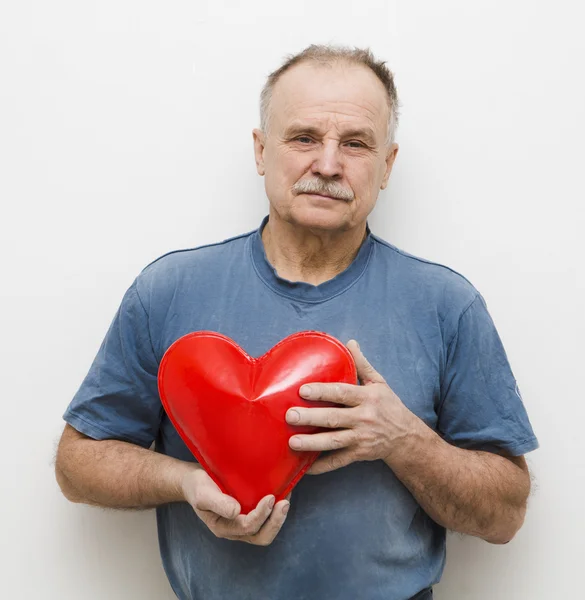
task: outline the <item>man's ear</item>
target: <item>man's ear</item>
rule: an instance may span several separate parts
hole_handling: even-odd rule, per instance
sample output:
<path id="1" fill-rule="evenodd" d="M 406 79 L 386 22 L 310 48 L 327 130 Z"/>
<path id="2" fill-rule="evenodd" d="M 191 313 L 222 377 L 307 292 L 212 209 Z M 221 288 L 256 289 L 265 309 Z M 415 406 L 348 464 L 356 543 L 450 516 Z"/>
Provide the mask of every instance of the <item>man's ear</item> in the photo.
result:
<path id="1" fill-rule="evenodd" d="M 263 155 L 265 146 L 266 137 L 264 132 L 258 129 L 254 129 L 253 132 L 254 148 L 254 152 L 257 171 L 260 176 L 264 176 L 265 172 Z"/>
<path id="2" fill-rule="evenodd" d="M 398 144 L 394 143 L 387 149 L 386 162 L 386 168 L 384 176 L 381 184 L 380 189 L 386 189 L 387 185 L 397 153 L 399 148 Z"/>

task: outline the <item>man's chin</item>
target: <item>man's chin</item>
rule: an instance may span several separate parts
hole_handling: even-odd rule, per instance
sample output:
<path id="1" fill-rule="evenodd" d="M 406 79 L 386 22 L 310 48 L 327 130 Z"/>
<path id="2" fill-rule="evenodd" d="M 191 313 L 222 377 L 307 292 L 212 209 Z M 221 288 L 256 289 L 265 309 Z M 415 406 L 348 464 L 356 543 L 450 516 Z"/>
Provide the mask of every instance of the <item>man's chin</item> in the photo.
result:
<path id="1" fill-rule="evenodd" d="M 342 231 L 350 228 L 349 215 L 345 211 L 343 212 L 329 208 L 303 208 L 303 209 L 291 211 L 288 221 L 296 226 L 312 230 L 335 231 Z"/>

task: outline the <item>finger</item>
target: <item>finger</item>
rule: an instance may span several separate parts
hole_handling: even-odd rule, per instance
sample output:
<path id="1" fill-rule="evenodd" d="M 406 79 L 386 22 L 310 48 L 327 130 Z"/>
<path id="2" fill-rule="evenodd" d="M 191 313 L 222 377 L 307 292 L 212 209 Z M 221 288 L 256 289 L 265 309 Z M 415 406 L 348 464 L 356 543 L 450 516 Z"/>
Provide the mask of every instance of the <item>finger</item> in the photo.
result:
<path id="1" fill-rule="evenodd" d="M 353 426 L 354 422 L 353 415 L 349 409 L 345 408 L 311 408 L 295 407 L 288 410 L 286 414 L 286 419 L 287 423 L 298 426 L 305 425 L 330 428 L 330 429 L 345 428 L 349 428 Z"/>
<path id="2" fill-rule="evenodd" d="M 229 520 L 236 518 L 240 513 L 241 509 L 240 505 L 235 498 L 221 492 L 216 485 L 215 489 L 211 486 L 205 486 L 199 491 L 196 508 L 199 510 L 210 512 Z"/>
<path id="3" fill-rule="evenodd" d="M 292 436 L 289 440 L 289 444 L 290 448 L 296 451 L 326 451 L 335 450 L 348 447 L 355 442 L 355 431 L 345 429 L 343 430 L 303 435 L 298 435 Z"/>
<path id="4" fill-rule="evenodd" d="M 342 383 L 313 383 L 302 385 L 299 390 L 299 394 L 303 398 L 314 401 L 325 401 L 332 402 L 352 407 L 361 404 L 363 396 L 360 386 Z"/>
<path id="5" fill-rule="evenodd" d="M 231 536 L 251 536 L 256 534 L 269 517 L 274 506 L 275 499 L 273 495 L 268 495 L 260 500 L 256 508 L 246 515 L 238 515 L 234 520 L 224 520 L 216 524 L 216 534 L 218 529 L 223 534 Z"/>
<path id="6" fill-rule="evenodd" d="M 373 383 L 385 383 L 384 379 L 373 367 L 362 353 L 358 343 L 354 340 L 350 340 L 347 344 L 347 346 L 354 359 L 359 379 L 362 384 Z"/>
<path id="7" fill-rule="evenodd" d="M 356 461 L 355 453 L 350 449 L 344 449 L 344 450 L 330 454 L 330 455 L 320 457 L 314 462 L 306 473 L 310 475 L 317 475 L 333 471 L 346 466 Z"/>
<path id="8" fill-rule="evenodd" d="M 256 535 L 253 536 L 248 540 L 252 543 L 258 545 L 268 545 L 273 541 L 285 522 L 290 507 L 290 503 L 287 499 L 277 502 L 269 518 Z"/>

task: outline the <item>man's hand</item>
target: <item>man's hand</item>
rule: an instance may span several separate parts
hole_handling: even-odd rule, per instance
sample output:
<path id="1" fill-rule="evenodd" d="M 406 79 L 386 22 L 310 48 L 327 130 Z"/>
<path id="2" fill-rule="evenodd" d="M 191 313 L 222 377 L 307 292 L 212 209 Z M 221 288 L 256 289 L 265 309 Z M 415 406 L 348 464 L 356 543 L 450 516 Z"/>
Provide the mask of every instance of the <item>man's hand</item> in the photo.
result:
<path id="1" fill-rule="evenodd" d="M 185 474 L 182 481 L 182 491 L 186 501 L 190 503 L 197 515 L 206 525 L 214 535 L 220 538 L 245 542 L 256 545 L 267 546 L 272 543 L 285 521 L 290 505 L 288 498 L 274 504 L 275 497 L 271 495 L 262 498 L 256 508 L 245 516 L 240 514 L 241 507 L 237 501 L 231 496 L 224 494 L 203 468 L 198 466 Z"/>
<path id="2" fill-rule="evenodd" d="M 316 461 L 307 473 L 320 474 L 345 466 L 355 461 L 383 459 L 430 517 L 445 528 L 482 538 L 492 543 L 505 543 L 511 540 L 522 524 L 526 511 L 526 502 L 530 489 L 530 477 L 523 457 L 506 457 L 488 452 L 457 448 L 445 441 L 407 408 L 363 356 L 354 340 L 347 345 L 354 358 L 362 386 L 314 383 L 301 387 L 300 394 L 305 399 L 335 402 L 344 406 L 339 408 L 290 408 L 285 418 L 289 424 L 317 426 L 336 430 L 330 432 L 291 436 L 289 446 L 295 450 L 334 451 Z"/>
<path id="3" fill-rule="evenodd" d="M 368 461 L 387 458 L 395 447 L 414 430 L 419 419 L 405 406 L 380 375 L 370 364 L 361 352 L 358 343 L 352 339 L 347 345 L 354 359 L 361 385 L 322 383 L 312 383 L 301 387 L 299 393 L 304 399 L 339 403 L 343 407 L 323 408 L 292 408 L 287 411 L 286 420 L 291 425 L 308 425 L 328 428 L 336 431 L 291 436 L 289 446 L 295 451 L 336 451 L 317 460 L 307 473 L 320 474 L 340 468 L 356 461 Z"/>

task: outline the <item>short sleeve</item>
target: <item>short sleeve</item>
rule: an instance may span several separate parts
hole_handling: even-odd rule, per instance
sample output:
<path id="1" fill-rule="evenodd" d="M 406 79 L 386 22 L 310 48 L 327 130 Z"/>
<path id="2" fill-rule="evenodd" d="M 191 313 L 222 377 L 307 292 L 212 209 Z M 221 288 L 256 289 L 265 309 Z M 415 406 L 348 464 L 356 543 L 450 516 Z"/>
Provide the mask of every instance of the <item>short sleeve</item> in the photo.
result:
<path id="1" fill-rule="evenodd" d="M 134 283 L 127 291 L 86 377 L 63 416 L 68 423 L 83 434 L 98 440 L 115 439 L 126 441 L 148 448 L 156 438 L 163 410 L 157 387 L 158 364 L 154 354 L 149 332 L 148 317 Z"/>
<path id="2" fill-rule="evenodd" d="M 446 441 L 463 448 L 488 451 L 518 456 L 538 448 L 538 442 L 534 434 L 517 385 L 501 341 L 482 297 L 478 295 L 468 308 L 460 316 L 457 330 L 448 347 L 445 371 L 442 379 L 441 392 L 442 398 L 438 413 L 438 431 Z"/>

